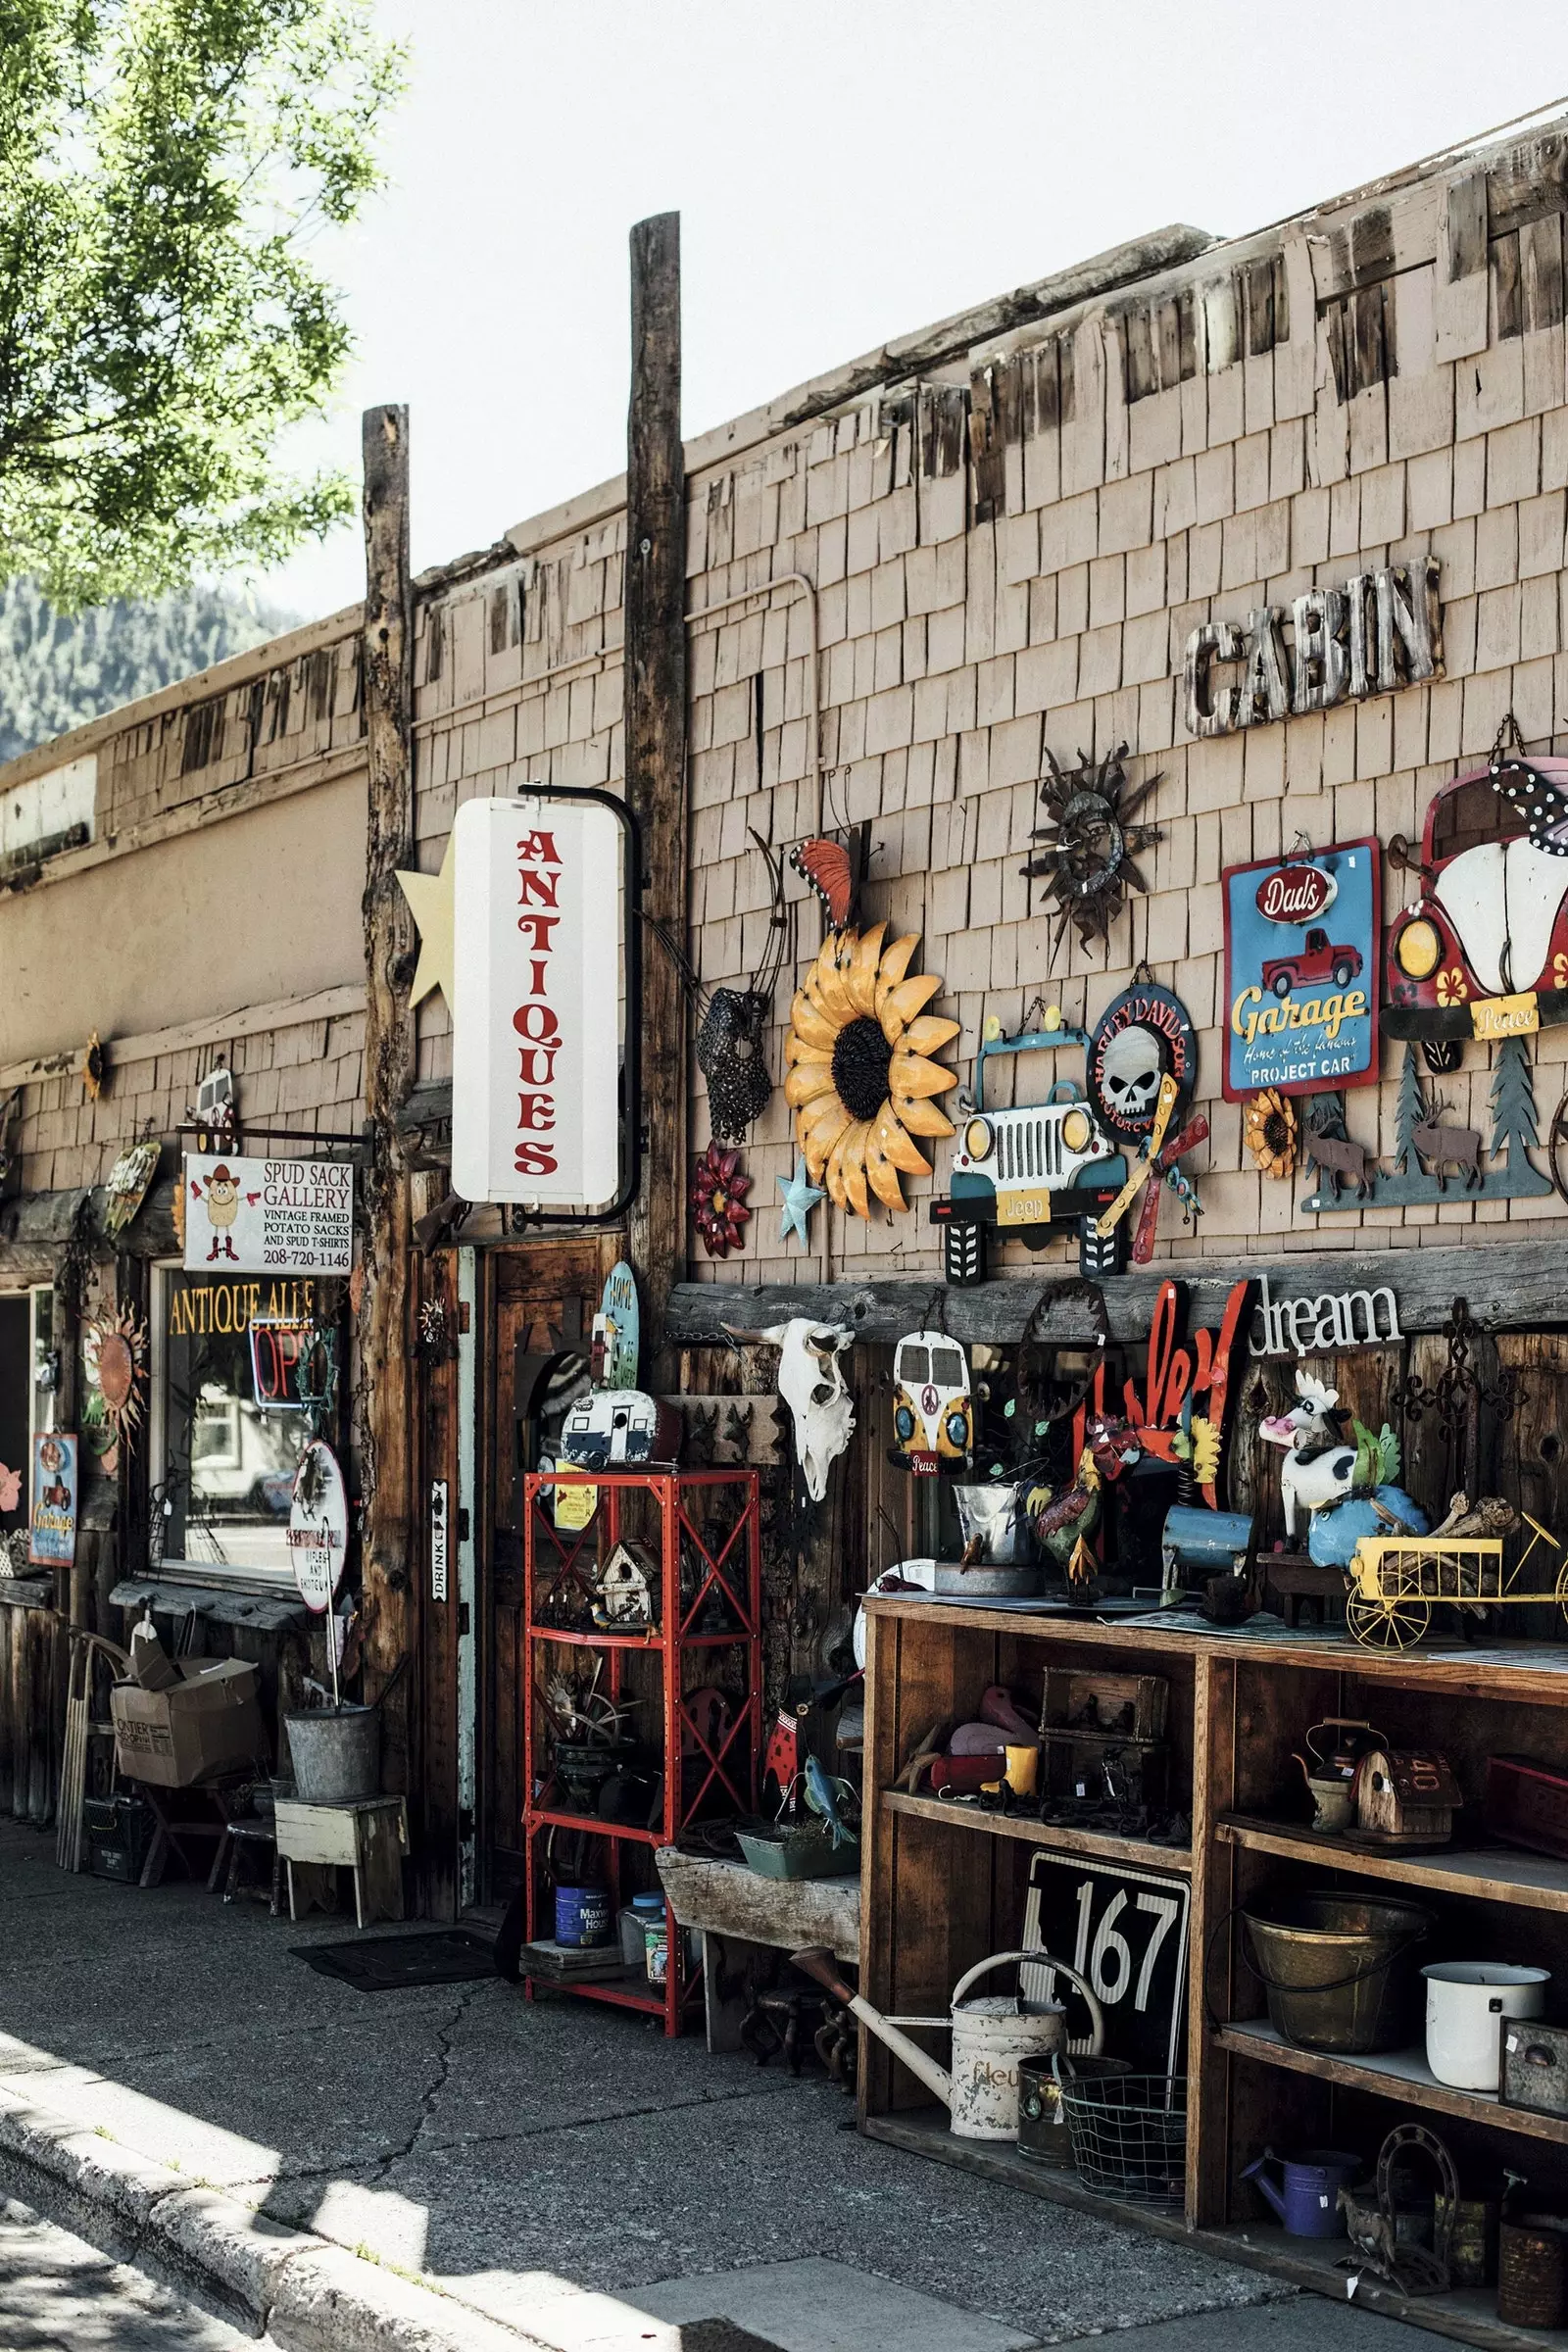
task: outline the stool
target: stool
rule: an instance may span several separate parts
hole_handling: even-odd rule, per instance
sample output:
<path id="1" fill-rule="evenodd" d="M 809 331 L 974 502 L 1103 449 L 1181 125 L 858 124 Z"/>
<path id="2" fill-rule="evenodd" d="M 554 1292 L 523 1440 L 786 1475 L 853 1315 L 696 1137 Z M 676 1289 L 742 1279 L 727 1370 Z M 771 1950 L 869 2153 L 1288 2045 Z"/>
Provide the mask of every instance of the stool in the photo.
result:
<path id="1" fill-rule="evenodd" d="M 224 1904 L 232 1902 L 241 1888 L 241 1861 L 248 1849 L 270 1860 L 269 1907 L 271 1918 L 279 1917 L 281 1901 L 282 1857 L 277 1853 L 274 1824 L 261 1819 L 240 1819 L 227 1822 L 219 1843 L 208 1885 L 213 1892 L 222 1881 Z M 263 1892 L 259 1885 L 248 1891 Z"/>
<path id="2" fill-rule="evenodd" d="M 287 1867 L 290 1920 L 298 1919 L 294 1864 L 348 1867 L 353 1877 L 357 1928 L 377 1917 L 400 1921 L 405 1917 L 401 1863 L 409 1845 L 405 1798 L 392 1794 L 342 1805 L 312 1805 L 296 1799 L 278 1799 L 275 1809 L 276 1850 Z"/>

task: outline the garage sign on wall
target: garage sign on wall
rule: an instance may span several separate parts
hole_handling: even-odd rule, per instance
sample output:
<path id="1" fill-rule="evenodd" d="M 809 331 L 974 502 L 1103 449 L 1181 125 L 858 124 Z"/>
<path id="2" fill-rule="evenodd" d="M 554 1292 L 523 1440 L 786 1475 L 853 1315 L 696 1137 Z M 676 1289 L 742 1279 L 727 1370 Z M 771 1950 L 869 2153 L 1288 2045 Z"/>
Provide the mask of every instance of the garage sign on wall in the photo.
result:
<path id="1" fill-rule="evenodd" d="M 1222 876 L 1226 962 L 1226 1040 L 1223 1090 L 1228 1101 L 1245 1101 L 1263 1088 L 1294 1095 L 1376 1083 L 1381 897 L 1378 843 L 1369 839 L 1227 869 Z"/>

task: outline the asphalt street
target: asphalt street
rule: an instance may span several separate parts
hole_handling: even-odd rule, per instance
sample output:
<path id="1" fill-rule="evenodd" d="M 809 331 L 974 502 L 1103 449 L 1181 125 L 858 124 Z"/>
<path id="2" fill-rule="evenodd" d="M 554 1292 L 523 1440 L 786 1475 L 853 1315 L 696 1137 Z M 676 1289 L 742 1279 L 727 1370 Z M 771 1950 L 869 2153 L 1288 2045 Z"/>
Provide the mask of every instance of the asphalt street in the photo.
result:
<path id="1" fill-rule="evenodd" d="M 243 2335 L 150 2281 L 133 2268 L 117 2263 L 14 2199 L 0 2200 L 0 2352 L 237 2352 L 243 2346 L 255 2352 L 258 2339 Z"/>

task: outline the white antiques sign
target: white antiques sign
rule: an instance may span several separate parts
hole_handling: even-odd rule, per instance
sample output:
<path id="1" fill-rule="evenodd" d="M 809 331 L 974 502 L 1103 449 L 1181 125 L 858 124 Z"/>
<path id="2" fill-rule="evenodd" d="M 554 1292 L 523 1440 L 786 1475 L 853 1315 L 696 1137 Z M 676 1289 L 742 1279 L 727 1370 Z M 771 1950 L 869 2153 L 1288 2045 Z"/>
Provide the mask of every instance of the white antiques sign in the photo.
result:
<path id="1" fill-rule="evenodd" d="M 1270 605 L 1250 611 L 1245 630 L 1233 621 L 1207 621 L 1194 630 L 1187 642 L 1184 666 L 1187 727 L 1196 737 L 1211 737 L 1399 689 L 1442 673 L 1443 654 L 1437 558 L 1415 565 L 1394 565 L 1357 574 L 1340 587 L 1314 588 L 1296 598 L 1289 611 L 1290 642 L 1285 642 L 1286 609 Z M 1234 674 L 1225 682 L 1215 673 L 1229 664 Z"/>
<path id="2" fill-rule="evenodd" d="M 198 1272 L 216 1264 L 251 1272 L 284 1274 L 347 1274 L 352 1270 L 353 1164 L 328 1160 L 253 1158 L 231 1155 L 186 1154 L 183 1162 L 184 1269 Z"/>
<path id="3" fill-rule="evenodd" d="M 1402 1338 L 1395 1296 L 1391 1287 L 1273 1301 L 1266 1273 L 1260 1280 L 1260 1297 L 1254 1309 L 1250 1350 L 1253 1358 L 1316 1352 L 1397 1344 Z"/>
<path id="4" fill-rule="evenodd" d="M 329 1446 L 316 1439 L 306 1446 L 295 1475 L 291 1498 L 288 1537 L 290 1564 L 303 1602 L 315 1614 L 328 1611 L 346 1563 L 348 1528 L 347 1496 L 341 1470 Z"/>
<path id="5" fill-rule="evenodd" d="M 525 798 L 472 800 L 459 809 L 454 828 L 453 1186 L 467 1200 L 599 1206 L 614 1198 L 619 1176 L 619 828 L 606 807 Z"/>

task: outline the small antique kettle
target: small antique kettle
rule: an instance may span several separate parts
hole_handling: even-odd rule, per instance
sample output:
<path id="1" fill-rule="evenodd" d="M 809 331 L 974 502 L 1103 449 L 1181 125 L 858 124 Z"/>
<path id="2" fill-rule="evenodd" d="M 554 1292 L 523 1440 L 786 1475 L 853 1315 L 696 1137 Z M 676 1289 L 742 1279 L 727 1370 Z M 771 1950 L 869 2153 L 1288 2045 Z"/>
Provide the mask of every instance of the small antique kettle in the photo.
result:
<path id="1" fill-rule="evenodd" d="M 1354 1810 L 1353 1788 L 1362 1755 L 1385 1741 L 1370 1723 L 1360 1719 L 1326 1718 L 1310 1727 L 1303 1738 L 1307 1755 L 1293 1750 L 1293 1760 L 1299 1764 L 1315 1808 L 1313 1829 L 1335 1835 L 1348 1827 Z"/>

